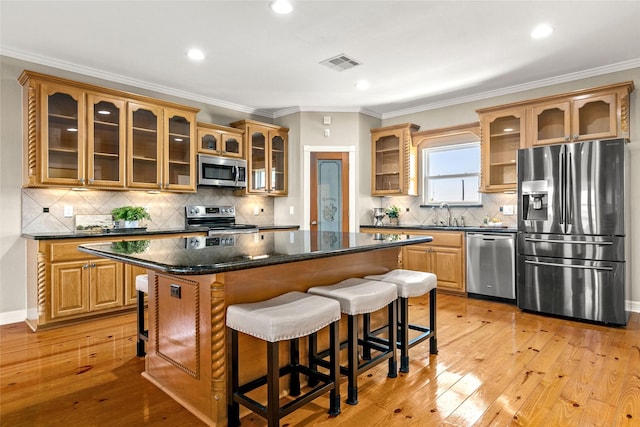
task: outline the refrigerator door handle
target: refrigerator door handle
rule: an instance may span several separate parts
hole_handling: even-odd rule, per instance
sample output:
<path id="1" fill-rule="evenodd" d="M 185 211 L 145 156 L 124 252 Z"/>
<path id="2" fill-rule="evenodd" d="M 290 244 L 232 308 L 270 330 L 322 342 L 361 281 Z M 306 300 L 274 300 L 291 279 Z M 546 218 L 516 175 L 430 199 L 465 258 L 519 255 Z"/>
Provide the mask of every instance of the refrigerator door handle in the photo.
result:
<path id="1" fill-rule="evenodd" d="M 532 242 L 552 243 L 567 244 L 589 245 L 608 246 L 613 245 L 613 242 L 609 241 L 600 241 L 602 242 L 594 241 L 577 241 L 563 240 L 549 239 L 529 238 L 525 238 L 525 241 Z"/>
<path id="2" fill-rule="evenodd" d="M 573 216 L 572 201 L 573 191 L 574 193 L 573 184 L 573 164 L 572 153 L 568 153 L 567 179 L 567 189 L 565 197 L 566 215 L 566 221 L 568 225 L 572 224 L 571 220 Z"/>
<path id="3" fill-rule="evenodd" d="M 595 267 L 582 265 L 562 264 L 553 263 L 536 261 L 525 260 L 526 265 L 527 264 L 547 266 L 566 268 L 583 269 L 602 271 L 613 271 L 613 267 Z"/>
<path id="4" fill-rule="evenodd" d="M 566 191 L 565 178 L 566 180 L 565 171 L 565 148 L 563 145 L 560 150 L 559 159 L 559 164 L 560 186 L 560 219 L 559 223 L 564 229 L 565 219 L 565 209 L 566 195 Z"/>

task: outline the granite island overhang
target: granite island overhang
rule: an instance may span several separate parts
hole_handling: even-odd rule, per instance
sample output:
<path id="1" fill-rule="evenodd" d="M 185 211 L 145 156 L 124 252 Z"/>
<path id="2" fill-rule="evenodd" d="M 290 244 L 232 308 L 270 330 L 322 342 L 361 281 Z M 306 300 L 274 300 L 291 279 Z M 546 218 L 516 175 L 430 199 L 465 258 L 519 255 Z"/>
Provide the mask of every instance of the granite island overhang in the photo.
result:
<path id="1" fill-rule="evenodd" d="M 226 425 L 226 368 L 228 355 L 225 348 L 225 308 L 232 304 L 264 300 L 294 290 L 304 292 L 312 286 L 327 285 L 352 277 L 362 277 L 369 274 L 382 274 L 401 265 L 401 246 L 430 242 L 432 237 L 380 234 L 292 231 L 279 232 L 238 234 L 79 245 L 79 251 L 147 268 L 149 275 L 149 336 L 144 376 L 209 425 Z M 241 381 L 256 378 L 264 373 L 265 343 L 247 336 L 242 344 L 240 353 L 241 365 L 251 367 L 240 372 Z"/>

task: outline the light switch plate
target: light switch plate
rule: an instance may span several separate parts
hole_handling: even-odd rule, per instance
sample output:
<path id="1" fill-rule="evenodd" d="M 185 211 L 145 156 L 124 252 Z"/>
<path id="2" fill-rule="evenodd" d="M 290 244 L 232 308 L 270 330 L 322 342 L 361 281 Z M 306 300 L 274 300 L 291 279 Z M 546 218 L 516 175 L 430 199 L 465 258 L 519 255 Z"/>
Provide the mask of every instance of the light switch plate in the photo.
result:
<path id="1" fill-rule="evenodd" d="M 504 205 L 503 208 L 503 214 L 506 215 L 514 215 L 514 206 L 512 205 Z"/>

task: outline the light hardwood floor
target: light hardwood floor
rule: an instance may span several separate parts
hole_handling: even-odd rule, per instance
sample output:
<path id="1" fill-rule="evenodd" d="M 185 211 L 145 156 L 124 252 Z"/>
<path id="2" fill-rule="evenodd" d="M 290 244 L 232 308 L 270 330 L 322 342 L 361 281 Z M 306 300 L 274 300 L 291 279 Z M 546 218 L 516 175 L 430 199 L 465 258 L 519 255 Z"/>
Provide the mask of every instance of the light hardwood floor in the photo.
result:
<path id="1" fill-rule="evenodd" d="M 320 425 L 325 426 L 549 426 L 640 426 L 640 314 L 634 312 L 627 328 L 614 328 L 524 313 L 514 306 L 440 294 L 438 298 L 438 355 L 429 355 L 427 343 L 411 350 L 411 372 L 394 379 L 386 379 L 386 363 L 369 371 L 360 380 L 360 403 L 356 406 L 345 405 L 346 383 L 341 383 L 342 413 L 335 419 L 326 415 L 327 399 L 321 398 L 282 420 L 282 426 Z M 32 334 L 23 323 L 1 326 L 0 332 L 0 426 L 137 426 L 141 425 L 200 426 L 201 422 L 140 375 L 145 362 L 135 356 L 135 319 L 133 313 Z M 415 299 L 411 307 L 412 319 L 428 316 L 428 300 Z M 248 415 L 242 419 L 243 426 L 265 426 L 265 422 L 257 416 Z"/>

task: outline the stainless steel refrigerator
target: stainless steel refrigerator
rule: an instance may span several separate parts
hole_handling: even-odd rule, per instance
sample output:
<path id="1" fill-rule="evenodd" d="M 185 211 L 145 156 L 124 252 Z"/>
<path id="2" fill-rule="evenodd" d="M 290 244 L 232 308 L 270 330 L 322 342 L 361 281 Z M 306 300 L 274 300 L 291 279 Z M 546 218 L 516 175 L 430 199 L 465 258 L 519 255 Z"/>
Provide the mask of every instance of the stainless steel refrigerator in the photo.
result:
<path id="1" fill-rule="evenodd" d="M 629 227 L 628 216 L 628 150 L 624 139 L 581 142 L 537 147 L 518 150 L 518 234 L 517 303 L 522 309 L 579 319 L 622 325 L 627 323 L 628 315 L 624 302 L 629 294 L 629 272 L 625 257 L 629 252 L 625 237 L 625 227 Z"/>

